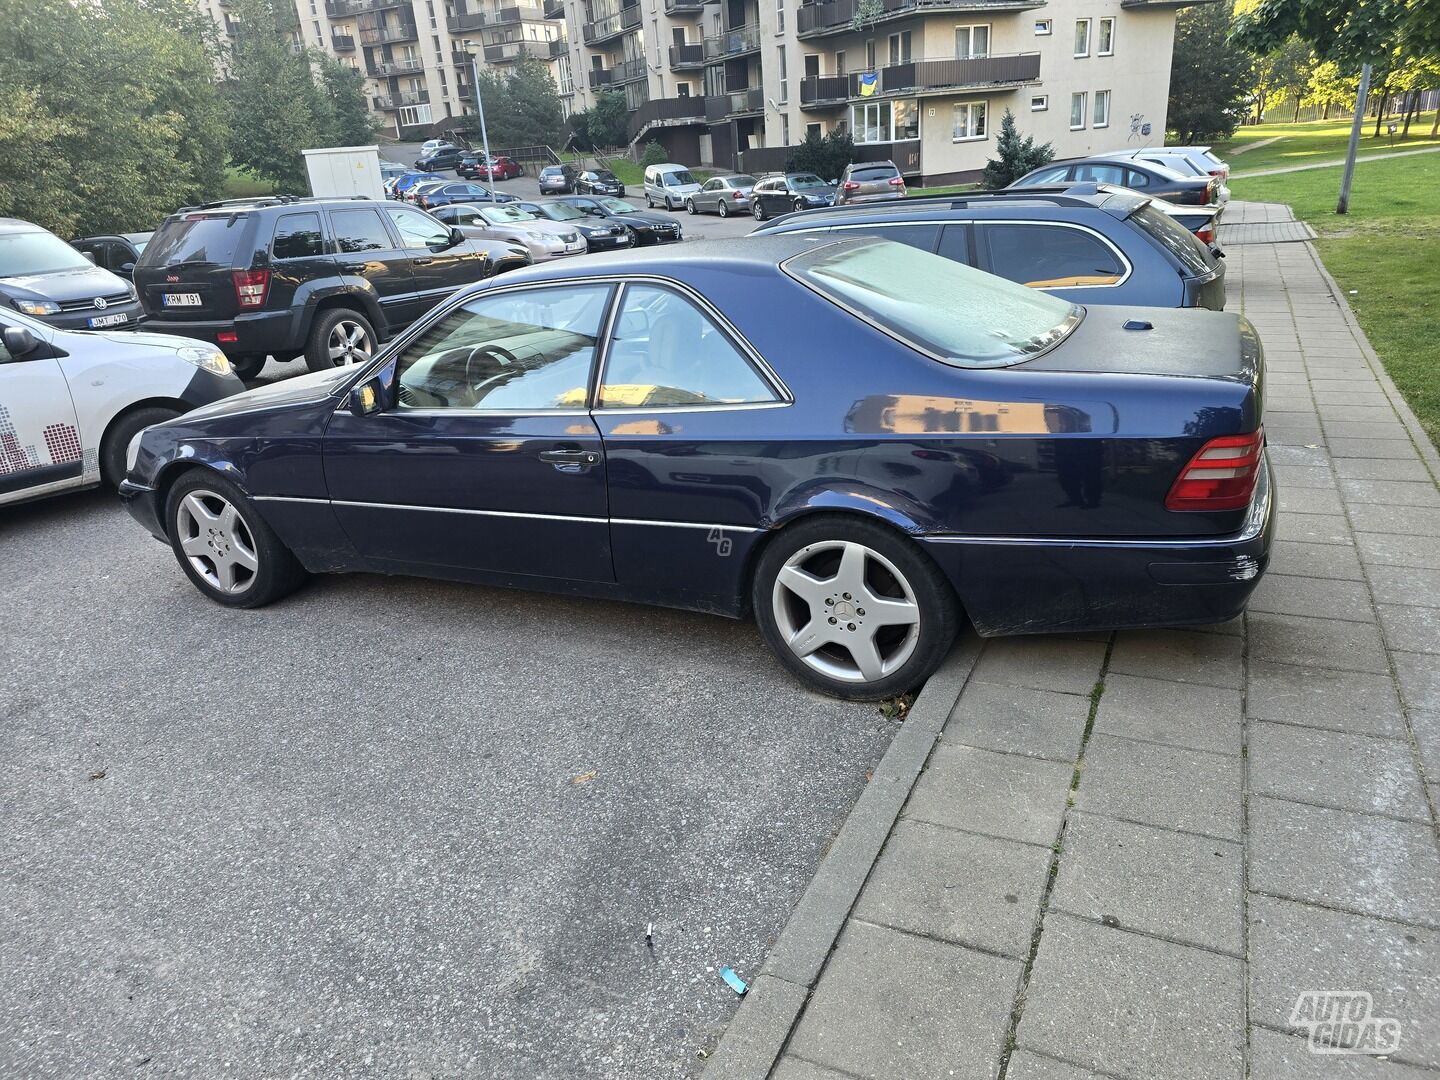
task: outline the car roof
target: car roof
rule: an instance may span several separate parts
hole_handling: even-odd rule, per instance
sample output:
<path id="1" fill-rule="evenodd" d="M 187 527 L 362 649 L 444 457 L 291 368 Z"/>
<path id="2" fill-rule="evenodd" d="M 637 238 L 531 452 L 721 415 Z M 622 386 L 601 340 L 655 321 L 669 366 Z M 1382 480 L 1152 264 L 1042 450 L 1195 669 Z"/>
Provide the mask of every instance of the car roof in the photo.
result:
<path id="1" fill-rule="evenodd" d="M 837 244 L 856 244 L 868 242 L 874 238 L 841 239 L 797 233 L 778 233 L 700 240 L 679 244 L 633 248 L 594 253 L 582 259 L 543 263 L 509 272 L 497 279 L 485 279 L 501 284 L 614 275 L 656 276 L 684 281 L 690 271 L 752 273 L 758 269 L 775 267 L 781 262 L 810 249 Z"/>
<path id="2" fill-rule="evenodd" d="M 37 224 L 21 219 L 9 217 L 0 217 L 0 232 L 18 233 L 23 232 L 42 232 L 47 231 Z"/>
<path id="3" fill-rule="evenodd" d="M 1058 159 L 1031 172 L 1037 172 L 1045 168 L 1060 165 L 1066 166 L 1084 164 L 1106 164 L 1117 160 L 1112 156 L 1101 154 L 1062 159 Z M 1180 180 L 1199 179 L 1199 177 L 1187 177 L 1174 171 L 1163 165 L 1146 161 L 1136 167 L 1145 170 L 1153 171 L 1168 178 Z"/>
<path id="4" fill-rule="evenodd" d="M 1009 214 L 1028 209 L 1100 211 L 1118 219 L 1124 219 L 1151 201 L 1147 195 L 1123 189 L 1101 191 L 1095 183 L 1082 183 L 1001 189 L 997 191 L 911 197 L 878 203 L 856 203 L 788 214 L 775 218 L 774 222 L 823 221 L 827 223 L 877 221 L 896 222 L 928 218 L 951 213 L 959 217 L 973 217 L 976 210 Z"/>

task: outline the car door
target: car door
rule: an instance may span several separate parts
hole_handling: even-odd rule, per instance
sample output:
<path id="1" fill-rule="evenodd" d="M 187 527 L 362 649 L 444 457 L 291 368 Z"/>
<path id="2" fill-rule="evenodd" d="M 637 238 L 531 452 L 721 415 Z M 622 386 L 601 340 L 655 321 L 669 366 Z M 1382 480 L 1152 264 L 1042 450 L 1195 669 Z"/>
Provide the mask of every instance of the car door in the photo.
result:
<path id="1" fill-rule="evenodd" d="M 337 516 L 360 555 L 399 568 L 539 576 L 601 582 L 612 581 L 604 447 L 585 404 L 613 287 L 606 283 L 559 283 L 490 290 L 451 308 L 394 356 L 393 403 L 367 416 L 338 410 L 325 432 L 323 456 L 327 485 Z"/>
<path id="2" fill-rule="evenodd" d="M 386 212 L 399 232 L 406 253 L 410 258 L 415 284 L 417 305 L 420 312 L 427 311 L 457 288 L 486 276 L 488 269 L 488 257 L 468 244 L 451 244 L 450 227 L 416 209 L 399 206 L 386 206 Z"/>
<path id="3" fill-rule="evenodd" d="M 743 573 L 743 541 L 757 533 L 763 499 L 757 497 L 780 427 L 768 409 L 784 409 L 789 401 L 761 361 L 696 294 L 669 285 L 633 282 L 624 285 L 598 385 L 593 415 L 604 441 L 608 475 L 612 541 L 617 581 L 659 592 L 714 595 L 731 587 L 720 580 Z"/>
<path id="4" fill-rule="evenodd" d="M 724 184 L 720 178 L 712 178 L 705 183 L 699 192 L 694 193 L 691 197 L 697 209 L 701 211 L 707 211 L 718 208 L 717 201 L 722 196 Z"/>
<path id="5" fill-rule="evenodd" d="M 361 205 L 327 211 L 336 251 L 335 260 L 343 276 L 363 279 L 374 289 L 388 325 L 401 328 L 413 321 L 424 309 L 419 301 L 410 255 L 401 245 L 397 234 L 393 233 L 377 208 Z"/>
<path id="6" fill-rule="evenodd" d="M 31 330 L 42 342 L 41 347 L 26 355 L 14 356 L 0 342 L 0 505 L 51 491 L 57 491 L 83 483 L 83 454 L 75 408 L 66 377 L 39 330 Z M 0 320 L 0 330 L 20 323 Z"/>

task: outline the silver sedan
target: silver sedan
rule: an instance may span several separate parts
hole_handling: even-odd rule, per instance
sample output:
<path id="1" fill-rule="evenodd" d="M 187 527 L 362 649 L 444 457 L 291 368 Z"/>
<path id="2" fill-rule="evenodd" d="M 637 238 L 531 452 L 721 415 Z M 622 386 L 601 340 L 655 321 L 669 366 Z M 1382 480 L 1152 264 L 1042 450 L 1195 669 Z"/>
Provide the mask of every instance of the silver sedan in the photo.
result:
<path id="1" fill-rule="evenodd" d="M 583 254 L 589 250 L 585 235 L 572 225 L 543 219 L 513 206 L 503 205 L 453 204 L 435 209 L 432 215 L 447 224 L 459 228 L 462 233 L 471 237 L 506 240 L 525 245 L 535 262 Z"/>
<path id="2" fill-rule="evenodd" d="M 692 214 L 716 212 L 723 218 L 733 213 L 749 214 L 751 190 L 756 182 L 756 177 L 744 174 L 713 177 L 704 184 L 700 190 L 686 196 L 686 209 Z"/>

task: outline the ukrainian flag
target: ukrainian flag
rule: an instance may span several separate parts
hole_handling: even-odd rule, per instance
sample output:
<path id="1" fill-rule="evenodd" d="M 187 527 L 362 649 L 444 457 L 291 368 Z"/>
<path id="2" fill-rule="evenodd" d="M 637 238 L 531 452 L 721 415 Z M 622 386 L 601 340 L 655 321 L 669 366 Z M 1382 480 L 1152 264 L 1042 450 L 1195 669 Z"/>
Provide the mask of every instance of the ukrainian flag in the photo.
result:
<path id="1" fill-rule="evenodd" d="M 872 96 L 877 92 L 878 86 L 878 78 L 877 74 L 872 72 L 858 75 L 859 96 L 864 97 Z"/>

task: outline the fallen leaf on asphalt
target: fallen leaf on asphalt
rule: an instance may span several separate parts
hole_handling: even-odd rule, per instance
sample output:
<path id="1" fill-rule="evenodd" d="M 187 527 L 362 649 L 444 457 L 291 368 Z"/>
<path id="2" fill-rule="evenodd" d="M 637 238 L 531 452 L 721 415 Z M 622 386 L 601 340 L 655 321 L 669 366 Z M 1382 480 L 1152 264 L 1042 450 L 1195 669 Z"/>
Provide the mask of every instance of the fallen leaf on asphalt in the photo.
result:
<path id="1" fill-rule="evenodd" d="M 596 770 L 591 770 L 574 777 L 571 782 L 576 786 L 582 785 L 587 783 L 594 779 L 597 775 Z"/>
<path id="2" fill-rule="evenodd" d="M 107 774 L 107 770 L 102 769 L 89 775 L 88 778 L 89 781 L 96 781 L 104 779 Z"/>

